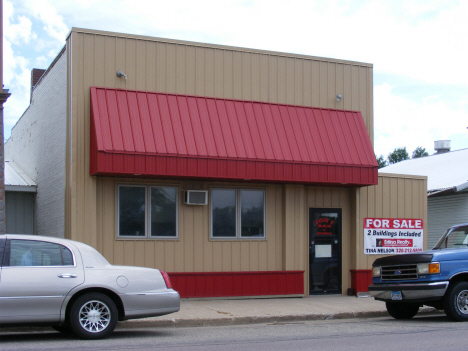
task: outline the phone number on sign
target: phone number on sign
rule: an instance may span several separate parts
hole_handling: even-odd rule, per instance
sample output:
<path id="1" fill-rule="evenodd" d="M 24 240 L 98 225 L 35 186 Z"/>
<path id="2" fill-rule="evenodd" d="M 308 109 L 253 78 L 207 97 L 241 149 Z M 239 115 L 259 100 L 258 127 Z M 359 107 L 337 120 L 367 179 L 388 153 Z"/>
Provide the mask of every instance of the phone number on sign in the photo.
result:
<path id="1" fill-rule="evenodd" d="M 422 248 L 396 248 L 396 253 L 406 253 L 419 252 L 423 251 Z"/>

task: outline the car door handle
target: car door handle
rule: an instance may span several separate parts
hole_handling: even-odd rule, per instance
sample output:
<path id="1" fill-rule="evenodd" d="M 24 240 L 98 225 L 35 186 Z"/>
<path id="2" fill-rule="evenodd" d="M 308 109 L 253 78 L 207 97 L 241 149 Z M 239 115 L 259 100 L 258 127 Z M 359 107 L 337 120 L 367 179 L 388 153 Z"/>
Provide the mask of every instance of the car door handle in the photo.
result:
<path id="1" fill-rule="evenodd" d="M 77 274 L 58 274 L 57 276 L 60 278 L 77 278 Z"/>

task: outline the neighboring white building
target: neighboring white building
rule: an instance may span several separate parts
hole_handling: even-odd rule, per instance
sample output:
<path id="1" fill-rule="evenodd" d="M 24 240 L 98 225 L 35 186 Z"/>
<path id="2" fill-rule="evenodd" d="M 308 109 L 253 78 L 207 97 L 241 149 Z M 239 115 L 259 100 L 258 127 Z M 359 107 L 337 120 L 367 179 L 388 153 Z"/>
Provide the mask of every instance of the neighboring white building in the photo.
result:
<path id="1" fill-rule="evenodd" d="M 31 101 L 29 106 L 18 121 L 12 130 L 10 138 L 6 142 L 4 148 L 5 160 L 14 162 L 15 166 L 35 184 L 37 184 L 37 190 L 35 194 L 34 215 L 34 234 L 63 237 L 65 229 L 65 156 L 67 93 L 66 79 L 67 69 L 67 57 L 65 47 L 59 54 L 47 70 L 40 72 L 35 78 L 33 71 L 31 81 Z M 11 202 L 6 202 L 7 232 L 9 228 L 8 221 L 12 222 L 9 215 L 15 211 Z"/>
<path id="2" fill-rule="evenodd" d="M 380 169 L 378 173 L 402 174 L 428 176 L 427 182 L 428 186 L 427 192 L 428 196 L 428 233 L 427 248 L 429 249 L 433 247 L 439 238 L 447 228 L 455 224 L 468 222 L 468 149 L 464 149 L 454 151 L 434 154 L 434 155 L 403 161 Z"/>

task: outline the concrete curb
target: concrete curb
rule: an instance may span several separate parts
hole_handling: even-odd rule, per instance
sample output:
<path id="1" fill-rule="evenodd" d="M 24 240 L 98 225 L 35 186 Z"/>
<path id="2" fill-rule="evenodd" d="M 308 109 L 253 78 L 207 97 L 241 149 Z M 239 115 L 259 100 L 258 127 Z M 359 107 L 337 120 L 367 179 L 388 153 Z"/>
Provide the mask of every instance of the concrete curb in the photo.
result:
<path id="1" fill-rule="evenodd" d="M 175 318 L 171 319 L 165 318 L 164 319 L 150 318 L 141 319 L 118 322 L 116 330 L 123 329 L 178 327 L 195 327 L 218 326 L 240 325 L 251 324 L 281 324 L 323 320 L 334 320 L 360 318 L 368 318 L 387 317 L 391 318 L 385 310 L 379 311 L 346 312 L 340 313 L 317 313 L 285 315 L 253 316 L 245 316 L 221 318 Z M 32 326 L 19 326 L 15 327 L 4 327 L 0 328 L 0 334 L 44 332 L 54 330 L 50 327 Z M 443 311 L 437 310 L 430 307 L 422 307 L 418 314 L 431 314 L 444 315 Z"/>
<path id="2" fill-rule="evenodd" d="M 365 311 L 363 312 L 347 312 L 331 314 L 314 314 L 292 315 L 270 316 L 247 316 L 224 318 L 174 319 L 144 319 L 119 322 L 116 329 L 151 328 L 170 327 L 194 327 L 217 326 L 253 324 L 275 324 L 322 320 L 341 319 L 364 318 L 390 317 L 386 311 Z M 420 310 L 418 314 L 424 314 L 433 313 L 442 314 L 444 312 L 428 307 Z"/>

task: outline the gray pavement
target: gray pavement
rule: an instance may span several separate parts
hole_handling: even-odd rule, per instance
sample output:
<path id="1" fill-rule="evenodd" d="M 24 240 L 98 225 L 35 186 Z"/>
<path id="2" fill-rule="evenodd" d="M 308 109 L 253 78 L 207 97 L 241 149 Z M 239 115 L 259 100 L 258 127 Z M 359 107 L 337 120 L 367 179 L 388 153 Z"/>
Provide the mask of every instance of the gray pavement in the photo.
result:
<path id="1" fill-rule="evenodd" d="M 171 327 L 185 327 L 231 325 L 255 323 L 284 323 L 311 320 L 320 320 L 377 317 L 388 316 L 383 302 L 377 301 L 370 297 L 360 297 L 336 295 L 324 295 L 299 298 L 263 298 L 241 299 L 205 299 L 201 300 L 181 299 L 181 311 L 165 316 L 118 322 L 117 329 Z M 51 330 L 51 327 L 11 327 L 7 328 L 0 328 L 0 335 L 8 333 Z M 429 307 L 422 307 L 419 313 L 443 313 Z"/>
<path id="2" fill-rule="evenodd" d="M 128 321 L 119 323 L 117 328 L 135 328 L 176 326 L 177 327 L 228 325 L 254 323 L 280 323 L 310 320 L 343 319 L 348 318 L 388 316 L 383 302 L 377 301 L 370 297 L 360 297 L 336 295 L 326 295 L 297 298 L 272 298 L 250 299 L 210 299 L 198 300 L 182 299 L 180 312 L 165 316 Z M 419 313 L 437 312 L 431 307 L 422 307 Z"/>

